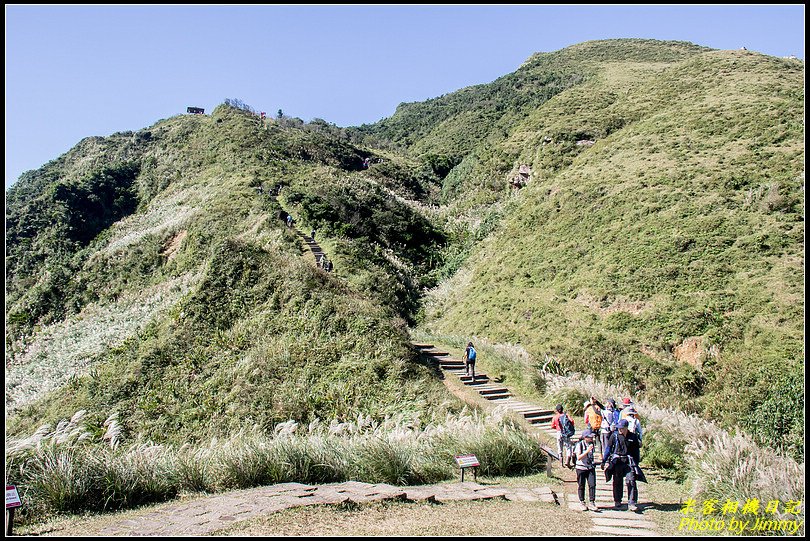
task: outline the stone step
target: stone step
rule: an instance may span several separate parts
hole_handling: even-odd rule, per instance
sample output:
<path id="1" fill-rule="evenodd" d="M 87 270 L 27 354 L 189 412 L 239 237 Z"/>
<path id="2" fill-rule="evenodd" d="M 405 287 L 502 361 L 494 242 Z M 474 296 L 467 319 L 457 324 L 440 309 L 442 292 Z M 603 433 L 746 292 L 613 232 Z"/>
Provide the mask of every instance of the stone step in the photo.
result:
<path id="1" fill-rule="evenodd" d="M 661 536 L 658 533 L 650 530 L 640 529 L 626 528 L 603 526 L 593 526 L 590 530 L 594 532 L 606 533 L 620 536 L 624 535 L 637 536 Z"/>
<path id="2" fill-rule="evenodd" d="M 628 521 L 644 521 L 645 519 L 643 515 L 625 510 L 618 510 L 606 509 L 601 511 L 599 515 L 600 518 L 611 518 L 623 520 Z"/>
<path id="3" fill-rule="evenodd" d="M 603 503 L 613 505 L 614 501 L 612 495 L 612 493 L 608 494 L 602 494 L 597 491 L 596 496 L 596 503 Z M 572 488 L 573 493 L 568 494 L 567 497 L 570 502 L 579 503 L 577 491 L 575 482 Z M 588 487 L 586 486 L 585 494 L 586 498 L 589 497 Z"/>
<path id="4" fill-rule="evenodd" d="M 414 343 L 413 346 L 418 349 L 432 349 L 435 347 L 434 344 L 422 344 Z"/>
<path id="5" fill-rule="evenodd" d="M 529 405 L 524 404 L 517 402 L 512 409 L 517 413 L 523 414 L 530 413 L 528 414 L 534 413 L 538 413 L 540 410 L 536 407 Z"/>
<path id="6" fill-rule="evenodd" d="M 528 420 L 538 423 L 542 422 L 550 425 L 551 421 L 552 421 L 552 417 L 544 415 L 539 415 L 535 412 L 523 412 L 523 416 Z"/>
<path id="7" fill-rule="evenodd" d="M 553 418 L 554 412 L 546 410 L 541 410 L 535 409 L 531 411 L 527 411 L 523 413 L 525 417 L 544 417 Z"/>
<path id="8" fill-rule="evenodd" d="M 492 394 L 482 395 L 488 400 L 502 400 L 506 399 L 510 396 L 512 396 L 508 393 L 504 394 Z"/>
<path id="9" fill-rule="evenodd" d="M 449 352 L 433 350 L 429 351 L 423 351 L 425 354 L 436 357 L 445 356 L 449 356 L 450 354 Z"/>
<path id="10" fill-rule="evenodd" d="M 475 375 L 475 381 L 482 380 L 489 380 L 488 376 L 486 374 L 480 373 Z M 472 375 L 464 375 L 460 377 L 460 379 L 465 382 L 471 382 L 473 379 Z"/>
<path id="11" fill-rule="evenodd" d="M 479 389 L 479 393 L 483 395 L 502 394 L 510 394 L 507 388 L 500 387 L 494 386 L 494 387 Z"/>
<path id="12" fill-rule="evenodd" d="M 656 529 L 657 525 L 653 522 L 646 520 L 627 519 L 619 518 L 606 518 L 594 516 L 593 519 L 594 524 L 601 526 L 617 526 L 633 528 L 641 528 Z"/>

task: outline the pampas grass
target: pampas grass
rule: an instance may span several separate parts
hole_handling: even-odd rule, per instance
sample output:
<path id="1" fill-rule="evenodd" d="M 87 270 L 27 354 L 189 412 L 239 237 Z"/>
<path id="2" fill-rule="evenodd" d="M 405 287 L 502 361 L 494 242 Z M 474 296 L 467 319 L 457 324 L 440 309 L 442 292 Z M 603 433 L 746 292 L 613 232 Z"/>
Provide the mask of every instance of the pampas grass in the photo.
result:
<path id="1" fill-rule="evenodd" d="M 213 439 L 207 445 L 178 447 L 139 442 L 123 446 L 116 415 L 108 417 L 102 436 L 79 438 L 85 431 L 81 424 L 84 413 L 62 423 L 54 430 L 44 427 L 25 440 L 6 442 L 7 482 L 18 485 L 25 499 L 29 518 L 50 514 L 121 509 L 150 502 L 165 500 L 185 491 L 211 492 L 285 482 L 297 482 L 317 484 L 350 480 L 401 485 L 433 483 L 451 479 L 458 473 L 453 461 L 455 454 L 475 453 L 481 462 L 481 474 L 489 476 L 534 473 L 544 468 L 545 457 L 538 444 L 500 411 L 487 416 L 465 410 L 460 414 L 447 416 L 441 423 L 422 425 L 418 419 L 399 417 L 378 421 L 361 416 L 352 421 L 315 422 L 302 426 L 292 421 L 279 424 L 271 435 L 255 430 L 243 430 L 224 440 Z"/>

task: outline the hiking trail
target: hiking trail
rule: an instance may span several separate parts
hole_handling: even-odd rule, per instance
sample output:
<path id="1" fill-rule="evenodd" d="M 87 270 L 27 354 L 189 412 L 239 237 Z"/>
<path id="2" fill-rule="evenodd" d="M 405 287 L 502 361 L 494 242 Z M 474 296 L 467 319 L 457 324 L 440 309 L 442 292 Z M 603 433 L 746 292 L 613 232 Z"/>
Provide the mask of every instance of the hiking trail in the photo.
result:
<path id="1" fill-rule="evenodd" d="M 423 354 L 433 358 L 444 372 L 454 375 L 465 385 L 470 386 L 477 390 L 481 398 L 504 407 L 518 415 L 531 425 L 529 431 L 540 441 L 541 446 L 548 455 L 549 471 L 562 468 L 560 477 L 566 486 L 565 499 L 570 510 L 582 512 L 578 498 L 576 475 L 574 471 L 560 466 L 557 450 L 556 430 L 550 426 L 555 411 L 537 405 L 517 400 L 505 386 L 493 382 L 486 374 L 480 373 L 473 377 L 465 374 L 464 360 L 450 358 L 450 352 L 435 349 L 434 344 L 420 344 L 416 343 L 412 345 Z M 643 501 L 641 487 L 643 483 L 637 483 L 639 490 L 638 512 L 614 510 L 612 483 L 607 482 L 603 471 L 596 469 L 596 501 L 598 512 L 589 511 L 593 525 L 591 531 L 605 534 L 639 536 L 659 536 L 655 522 L 643 519 L 643 510 L 652 506 L 651 502 Z M 595 452 L 595 461 L 601 461 L 601 454 Z M 572 442 L 578 441 L 578 437 L 574 436 Z"/>

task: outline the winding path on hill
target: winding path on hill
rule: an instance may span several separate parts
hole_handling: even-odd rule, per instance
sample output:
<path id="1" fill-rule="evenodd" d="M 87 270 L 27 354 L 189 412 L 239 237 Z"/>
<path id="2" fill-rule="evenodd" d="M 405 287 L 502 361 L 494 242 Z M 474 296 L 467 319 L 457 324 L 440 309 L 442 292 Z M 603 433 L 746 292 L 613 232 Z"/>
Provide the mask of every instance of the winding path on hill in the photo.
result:
<path id="1" fill-rule="evenodd" d="M 450 358 L 449 352 L 435 349 L 434 344 L 412 344 L 422 353 L 434 359 L 442 370 L 459 378 L 462 383 L 477 390 L 482 400 L 486 400 L 507 408 L 522 418 L 531 425 L 530 432 L 536 436 L 549 456 L 549 469 L 561 468 L 561 476 L 566 486 L 565 500 L 570 510 L 582 512 L 578 499 L 576 473 L 559 465 L 559 458 L 556 448 L 556 432 L 550 424 L 555 412 L 537 405 L 517 400 L 505 386 L 494 382 L 485 374 L 479 373 L 474 377 L 466 375 L 463 360 Z M 659 536 L 655 522 L 643 519 L 643 510 L 653 504 L 642 499 L 642 483 L 638 483 L 639 491 L 638 513 L 613 509 L 612 484 L 607 482 L 602 471 L 597 470 L 596 496 L 597 512 L 590 512 L 593 525 L 591 531 L 602 534 L 638 536 Z M 602 456 L 595 452 L 595 458 L 598 462 Z"/>

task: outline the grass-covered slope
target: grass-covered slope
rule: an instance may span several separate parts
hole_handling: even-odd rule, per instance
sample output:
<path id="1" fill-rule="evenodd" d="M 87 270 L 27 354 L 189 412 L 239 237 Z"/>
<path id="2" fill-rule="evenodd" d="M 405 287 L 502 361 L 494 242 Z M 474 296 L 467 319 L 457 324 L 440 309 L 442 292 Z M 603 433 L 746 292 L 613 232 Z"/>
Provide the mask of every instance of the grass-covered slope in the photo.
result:
<path id="1" fill-rule="evenodd" d="M 302 258 L 299 239 L 282 225 L 278 203 L 253 188 L 295 183 L 298 194 L 316 196 L 327 179 L 356 174 L 368 152 L 312 127 L 270 123 L 265 129 L 253 114 L 223 105 L 209 117 L 185 116 L 164 120 L 143 131 L 86 140 L 64 156 L 23 177 L 8 193 L 6 401 L 10 434 L 24 434 L 85 408 L 96 427 L 111 413 L 118 411 L 126 431 L 160 441 L 183 441 L 227 434 L 241 427 L 271 427 L 279 421 L 354 417 L 359 413 L 379 418 L 395 412 L 410 412 L 415 416 L 443 413 L 441 386 L 428 369 L 412 361 L 401 317 L 414 311 L 400 306 L 386 287 L 375 292 L 320 272 Z M 346 229 L 341 215 L 328 219 L 348 249 L 361 253 L 369 230 L 416 281 L 425 268 L 417 246 L 442 242 L 438 231 L 402 199 L 426 194 L 435 178 L 397 178 L 396 167 L 355 178 L 381 187 L 373 202 L 391 213 L 364 216 L 359 231 Z M 394 284 L 392 265 L 379 265 L 369 270 L 369 281 Z M 366 193 L 360 189 L 348 194 L 332 194 L 349 209 Z M 414 223 L 413 238 L 399 238 L 398 221 Z M 351 259 L 339 271 L 351 276 Z"/>
<path id="2" fill-rule="evenodd" d="M 800 452 L 802 435 L 804 209 L 803 204 L 803 63 L 741 51 L 707 51 L 672 62 L 639 51 L 640 55 L 608 59 L 587 82 L 556 95 L 531 113 L 500 146 L 501 152 L 533 170 L 529 186 L 509 200 L 504 217 L 492 236 L 476 246 L 463 269 L 437 292 L 426 326 L 438 332 L 486 336 L 493 340 L 519 342 L 540 360 L 547 354 L 558 358 L 565 366 L 626 384 L 654 399 L 742 427 L 770 444 Z M 575 144 L 580 139 L 594 140 L 593 146 Z M 506 193 L 504 176 L 499 192 Z"/>

